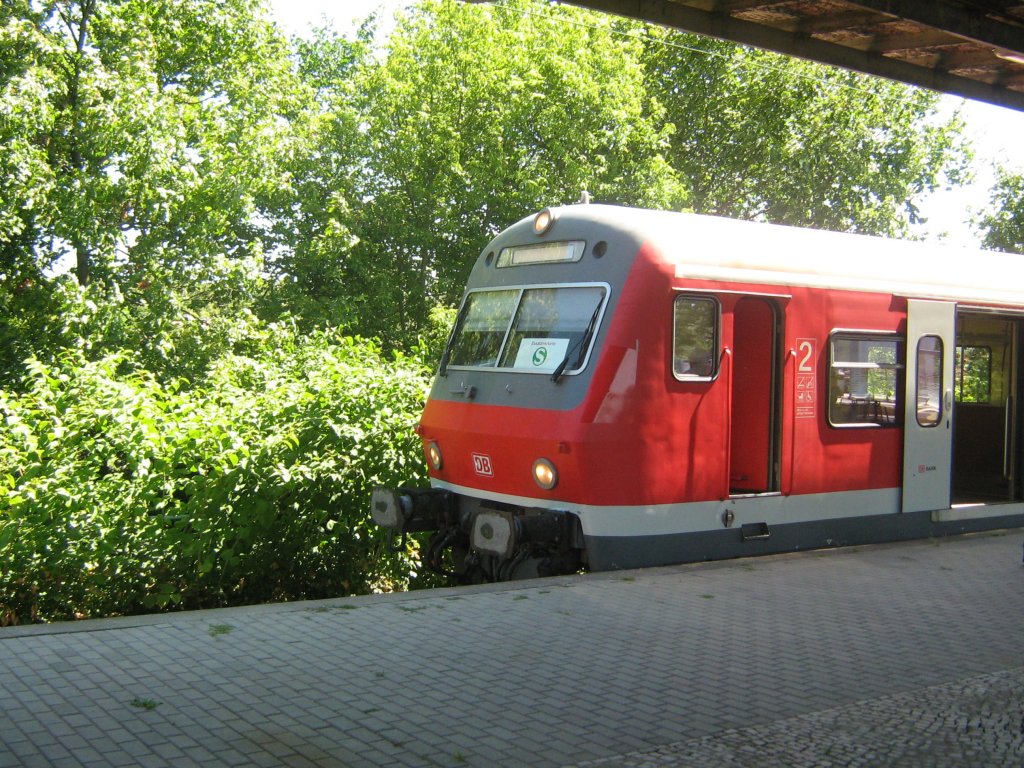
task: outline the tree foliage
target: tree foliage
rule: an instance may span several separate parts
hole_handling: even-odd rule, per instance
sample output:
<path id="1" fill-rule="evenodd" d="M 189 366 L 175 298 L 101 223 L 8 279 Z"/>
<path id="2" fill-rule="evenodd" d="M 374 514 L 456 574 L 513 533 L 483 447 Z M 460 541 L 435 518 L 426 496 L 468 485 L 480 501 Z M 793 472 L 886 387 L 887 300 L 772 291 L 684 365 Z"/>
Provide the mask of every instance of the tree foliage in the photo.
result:
<path id="1" fill-rule="evenodd" d="M 102 293 L 114 286 L 123 294 L 146 291 L 142 304 L 178 304 L 196 279 L 208 286 L 198 293 L 217 295 L 224 274 L 236 274 L 223 260 L 260 259 L 270 238 L 261 213 L 288 183 L 283 163 L 295 149 L 294 134 L 306 113 L 305 92 L 292 68 L 287 45 L 264 18 L 258 0 L 63 0 L 35 5 L 21 1 L 5 5 L 0 21 L 0 87 L 4 90 L 0 161 L 0 274 L 6 311 L 33 324 L 61 312 L 60 283 L 49 276 L 70 260 L 79 286 L 100 285 Z M 1 334 L 6 370 L 28 355 L 21 323 Z"/>
<path id="2" fill-rule="evenodd" d="M 606 201 L 665 207 L 678 206 L 685 198 L 659 152 L 667 131 L 649 115 L 638 41 L 618 34 L 614 20 L 569 8 L 551 9 L 557 19 L 537 15 L 542 6 L 520 0 L 493 7 L 476 7 L 450 0 L 424 0 L 400 18 L 381 57 L 364 57 L 353 66 L 352 55 L 337 55 L 341 41 L 328 33 L 299 50 L 303 67 L 314 70 L 335 124 L 349 129 L 324 137 L 340 152 L 358 145 L 364 154 L 330 166 L 328 178 L 354 202 L 347 229 L 326 228 L 327 239 L 342 231 L 356 238 L 345 263 L 345 280 L 358 294 L 354 302 L 362 331 L 407 344 L 415 339 L 432 305 L 457 301 L 474 257 L 488 238 L 526 213 L 551 203 L 576 200 L 584 188 Z M 320 163 L 309 168 L 314 177 L 325 169 Z M 337 202 L 328 198 L 327 219 Z M 353 108 L 358 131 L 351 131 Z"/>
<path id="3" fill-rule="evenodd" d="M 980 223 L 984 231 L 983 241 L 986 247 L 994 249 L 1024 254 L 1024 174 L 1002 168 L 997 170 L 997 180 L 991 194 L 989 207 L 981 216 Z"/>
<path id="4" fill-rule="evenodd" d="M 666 119 L 673 126 L 667 160 L 680 175 L 696 212 L 835 230 L 906 237 L 909 224 L 917 220 L 916 198 L 945 181 L 959 182 L 964 172 L 965 153 L 959 117 L 941 123 L 933 119 L 939 94 L 781 55 L 671 31 L 647 30 L 647 71 L 652 95 L 666 108 Z"/>
<path id="5" fill-rule="evenodd" d="M 294 283 L 312 287 L 311 275 L 329 275 L 339 286 L 341 312 L 363 332 L 406 346 L 416 337 L 432 304 L 457 302 L 471 264 L 488 238 L 523 215 L 546 205 L 574 201 L 584 189 L 603 202 L 678 209 L 851 231 L 904 236 L 917 215 L 914 199 L 943 181 L 958 182 L 966 159 L 958 118 L 941 122 L 934 117 L 937 97 L 929 92 L 737 46 L 670 32 L 581 9 L 520 0 L 482 6 L 447 0 L 423 0 L 401 16 L 384 49 L 373 54 L 367 34 L 348 42 L 327 30 L 298 48 L 300 66 L 319 91 L 323 142 L 297 175 L 303 188 L 319 192 L 302 199 L 302 222 L 311 237 L 293 247 Z"/>
<path id="6" fill-rule="evenodd" d="M 0 392 L 0 548 L 0 624 L 120 614 L 174 607 L 190 608 L 348 594 L 407 586 L 416 564 L 412 550 L 396 554 L 365 514 L 369 492 L 376 484 L 395 485 L 422 477 L 422 462 L 413 431 L 426 389 L 425 371 L 414 361 L 388 362 L 373 344 L 330 333 L 300 337 L 293 327 L 266 327 L 263 342 L 253 356 L 226 355 L 214 361 L 202 385 L 186 388 L 176 381 L 161 383 L 144 370 L 126 374 L 118 355 L 91 361 L 71 352 L 55 366 L 32 361 L 21 394 Z"/>

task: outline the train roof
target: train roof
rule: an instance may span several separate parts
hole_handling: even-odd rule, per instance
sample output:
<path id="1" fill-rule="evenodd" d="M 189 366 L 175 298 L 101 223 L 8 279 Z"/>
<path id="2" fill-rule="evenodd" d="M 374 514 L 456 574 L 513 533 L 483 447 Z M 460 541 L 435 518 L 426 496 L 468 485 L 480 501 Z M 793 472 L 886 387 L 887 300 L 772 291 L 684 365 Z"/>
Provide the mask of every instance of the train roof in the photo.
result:
<path id="1" fill-rule="evenodd" d="M 911 241 L 738 220 L 712 216 L 594 204 L 583 204 L 552 208 L 558 219 L 603 225 L 629 233 L 639 243 L 652 245 L 675 269 L 677 278 L 868 291 L 918 298 L 929 298 L 987 305 L 1024 306 L 1024 256 L 930 242 Z"/>

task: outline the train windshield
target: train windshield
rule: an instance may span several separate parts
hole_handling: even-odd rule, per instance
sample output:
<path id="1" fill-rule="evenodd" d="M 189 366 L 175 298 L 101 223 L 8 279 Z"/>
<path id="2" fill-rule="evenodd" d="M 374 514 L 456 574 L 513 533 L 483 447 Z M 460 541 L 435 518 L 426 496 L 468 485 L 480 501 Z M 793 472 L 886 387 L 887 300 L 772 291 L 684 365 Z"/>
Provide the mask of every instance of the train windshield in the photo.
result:
<path id="1" fill-rule="evenodd" d="M 607 287 L 598 285 L 571 285 L 473 291 L 467 298 L 449 348 L 446 365 L 453 367 L 497 368 L 550 374 L 557 370 L 576 371 L 584 367 L 607 293 Z"/>

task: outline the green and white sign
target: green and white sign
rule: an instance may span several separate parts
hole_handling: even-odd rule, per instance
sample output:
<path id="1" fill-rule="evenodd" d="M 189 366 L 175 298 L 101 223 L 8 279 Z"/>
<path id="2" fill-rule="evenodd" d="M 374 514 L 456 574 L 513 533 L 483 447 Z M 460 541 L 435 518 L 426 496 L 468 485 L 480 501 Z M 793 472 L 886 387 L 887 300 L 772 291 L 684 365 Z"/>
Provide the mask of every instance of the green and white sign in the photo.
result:
<path id="1" fill-rule="evenodd" d="M 514 364 L 515 369 L 523 369 L 541 372 L 551 372 L 555 370 L 564 358 L 568 350 L 569 339 L 549 338 L 525 338 L 521 341 Z"/>

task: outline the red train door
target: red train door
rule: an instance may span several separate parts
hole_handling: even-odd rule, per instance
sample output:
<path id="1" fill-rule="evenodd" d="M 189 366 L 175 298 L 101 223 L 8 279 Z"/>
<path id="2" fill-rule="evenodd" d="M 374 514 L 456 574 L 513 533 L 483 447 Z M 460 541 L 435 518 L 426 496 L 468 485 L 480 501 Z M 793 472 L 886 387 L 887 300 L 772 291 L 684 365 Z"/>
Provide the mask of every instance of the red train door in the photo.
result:
<path id="1" fill-rule="evenodd" d="M 737 495 L 778 491 L 777 431 L 778 371 L 777 339 L 778 315 L 776 305 L 768 299 L 760 297 L 743 297 L 736 303 L 733 314 L 733 357 L 731 372 L 730 494 Z"/>

